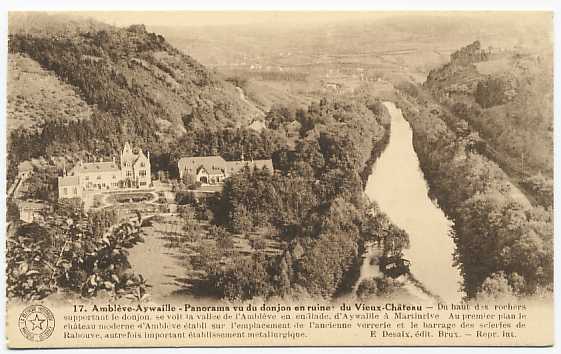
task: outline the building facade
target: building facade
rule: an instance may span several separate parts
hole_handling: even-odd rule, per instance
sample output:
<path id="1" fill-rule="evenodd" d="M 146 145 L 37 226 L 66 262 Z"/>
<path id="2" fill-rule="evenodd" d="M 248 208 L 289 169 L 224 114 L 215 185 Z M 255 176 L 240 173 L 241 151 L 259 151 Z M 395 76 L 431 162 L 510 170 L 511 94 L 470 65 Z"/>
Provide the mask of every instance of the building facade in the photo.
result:
<path id="1" fill-rule="evenodd" d="M 127 141 L 120 156 L 120 167 L 122 174 L 122 180 L 125 187 L 135 187 L 144 188 L 149 186 L 151 182 L 150 169 L 150 155 L 149 151 L 146 156 L 140 149 L 136 155 L 132 150 L 128 142 Z"/>
<path id="2" fill-rule="evenodd" d="M 226 178 L 238 172 L 246 166 L 253 169 L 259 169 L 266 168 L 273 174 L 273 167 L 272 160 L 230 161 L 225 161 L 221 156 L 210 156 L 206 157 L 187 157 L 181 158 L 178 162 L 178 167 L 180 178 L 183 179 L 187 176 L 192 176 L 195 182 L 199 182 L 203 184 L 218 184 L 223 183 Z"/>
<path id="3" fill-rule="evenodd" d="M 85 192 L 92 191 L 106 191 L 117 190 L 123 188 L 148 188 L 151 183 L 151 179 L 149 153 L 146 155 L 140 150 L 135 154 L 127 141 L 120 155 L 120 160 L 118 164 L 113 157 L 113 161 L 105 161 L 85 163 L 81 161 L 69 172 L 64 171 L 64 175 L 58 178 L 58 191 L 59 198 L 82 198 Z"/>

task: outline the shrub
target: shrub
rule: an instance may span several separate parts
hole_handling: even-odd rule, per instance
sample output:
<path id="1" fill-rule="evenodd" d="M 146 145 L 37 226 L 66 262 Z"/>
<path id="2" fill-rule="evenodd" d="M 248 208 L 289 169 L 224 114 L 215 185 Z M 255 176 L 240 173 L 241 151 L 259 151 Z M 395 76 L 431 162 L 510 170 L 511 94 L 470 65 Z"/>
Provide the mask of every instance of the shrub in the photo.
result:
<path id="1" fill-rule="evenodd" d="M 251 257 L 238 257 L 232 261 L 232 266 L 225 269 L 218 270 L 209 274 L 209 280 L 213 288 L 216 289 L 221 297 L 231 300 L 247 300 L 256 297 L 262 297 L 266 298 L 274 293 L 273 281 L 267 269 L 267 259 L 260 255 L 255 255 Z"/>
<path id="2" fill-rule="evenodd" d="M 360 282 L 360 283 L 357 288 L 356 293 L 357 297 L 361 300 L 365 300 L 371 296 L 373 295 L 377 295 L 379 290 L 378 286 L 378 282 L 376 279 L 372 278 L 373 279 L 366 279 Z"/>

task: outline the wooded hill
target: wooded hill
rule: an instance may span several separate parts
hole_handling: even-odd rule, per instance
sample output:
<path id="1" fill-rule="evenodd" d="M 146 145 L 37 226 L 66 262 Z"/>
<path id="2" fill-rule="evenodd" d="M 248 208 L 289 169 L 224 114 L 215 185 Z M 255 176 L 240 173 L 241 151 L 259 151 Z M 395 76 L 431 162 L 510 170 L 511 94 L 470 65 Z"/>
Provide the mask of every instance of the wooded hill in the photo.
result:
<path id="1" fill-rule="evenodd" d="M 464 120 L 485 140 L 484 154 L 497 163 L 530 195 L 541 205 L 551 206 L 553 197 L 553 86 L 552 53 L 547 51 L 526 50 L 522 48 L 508 49 L 485 48 L 477 41 L 452 54 L 449 63 L 430 72 L 424 85 L 440 103 L 449 109 L 451 113 Z"/>
<path id="2" fill-rule="evenodd" d="M 24 56 L 35 61 L 58 78 L 75 89 L 78 94 L 92 109 L 90 119 L 72 122 L 67 114 L 42 120 L 35 129 L 18 131 L 11 138 L 18 141 L 18 145 L 29 143 L 24 150 L 10 149 L 10 159 L 14 162 L 40 155 L 61 155 L 82 150 L 95 151 L 99 154 L 109 154 L 117 151 L 124 140 L 134 141 L 135 145 L 153 150 L 174 144 L 177 138 L 188 130 L 201 127 L 214 128 L 237 127 L 249 123 L 259 112 L 254 106 L 240 99 L 239 93 L 232 84 L 222 80 L 192 58 L 169 45 L 162 36 L 147 32 L 143 25 L 136 25 L 123 29 L 91 21 L 79 21 L 56 15 L 41 15 L 10 17 L 9 51 L 11 56 Z M 9 83 L 17 86 L 19 81 Z"/>

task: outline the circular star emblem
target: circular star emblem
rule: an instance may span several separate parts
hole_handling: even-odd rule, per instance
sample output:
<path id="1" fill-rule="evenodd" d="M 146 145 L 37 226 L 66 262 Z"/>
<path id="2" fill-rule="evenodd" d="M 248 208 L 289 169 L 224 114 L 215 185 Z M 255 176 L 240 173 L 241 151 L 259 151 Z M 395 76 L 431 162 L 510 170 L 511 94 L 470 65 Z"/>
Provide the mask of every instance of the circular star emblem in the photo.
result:
<path id="1" fill-rule="evenodd" d="M 50 337 L 53 332 L 55 325 L 55 321 L 53 313 L 46 307 L 41 305 L 31 305 L 24 309 L 19 318 L 18 325 L 21 332 L 28 340 L 35 341 L 42 341 Z"/>

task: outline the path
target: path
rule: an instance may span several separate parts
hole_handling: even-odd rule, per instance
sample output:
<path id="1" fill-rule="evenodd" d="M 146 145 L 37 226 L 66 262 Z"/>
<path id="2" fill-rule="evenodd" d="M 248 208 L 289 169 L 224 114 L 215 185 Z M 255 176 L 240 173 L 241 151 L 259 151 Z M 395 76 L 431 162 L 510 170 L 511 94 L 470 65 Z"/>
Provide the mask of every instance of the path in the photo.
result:
<path id="1" fill-rule="evenodd" d="M 152 301 L 158 301 L 175 296 L 177 291 L 180 291 L 184 286 L 184 281 L 187 270 L 182 264 L 182 259 L 185 257 L 179 249 L 168 247 L 169 241 L 165 239 L 164 231 L 170 231 L 172 227 L 168 224 L 154 222 L 152 227 L 144 227 L 144 242 L 138 244 L 129 251 L 129 261 L 134 272 L 142 275 L 146 280 L 148 284 L 152 286 L 148 291 L 150 293 Z"/>
<path id="2" fill-rule="evenodd" d="M 254 108 L 258 112 L 258 116 L 263 117 L 266 115 L 266 112 L 254 103 L 252 101 L 248 100 L 243 89 L 240 87 L 237 86 L 235 87 L 239 94 L 240 99 L 247 104 Z"/>

